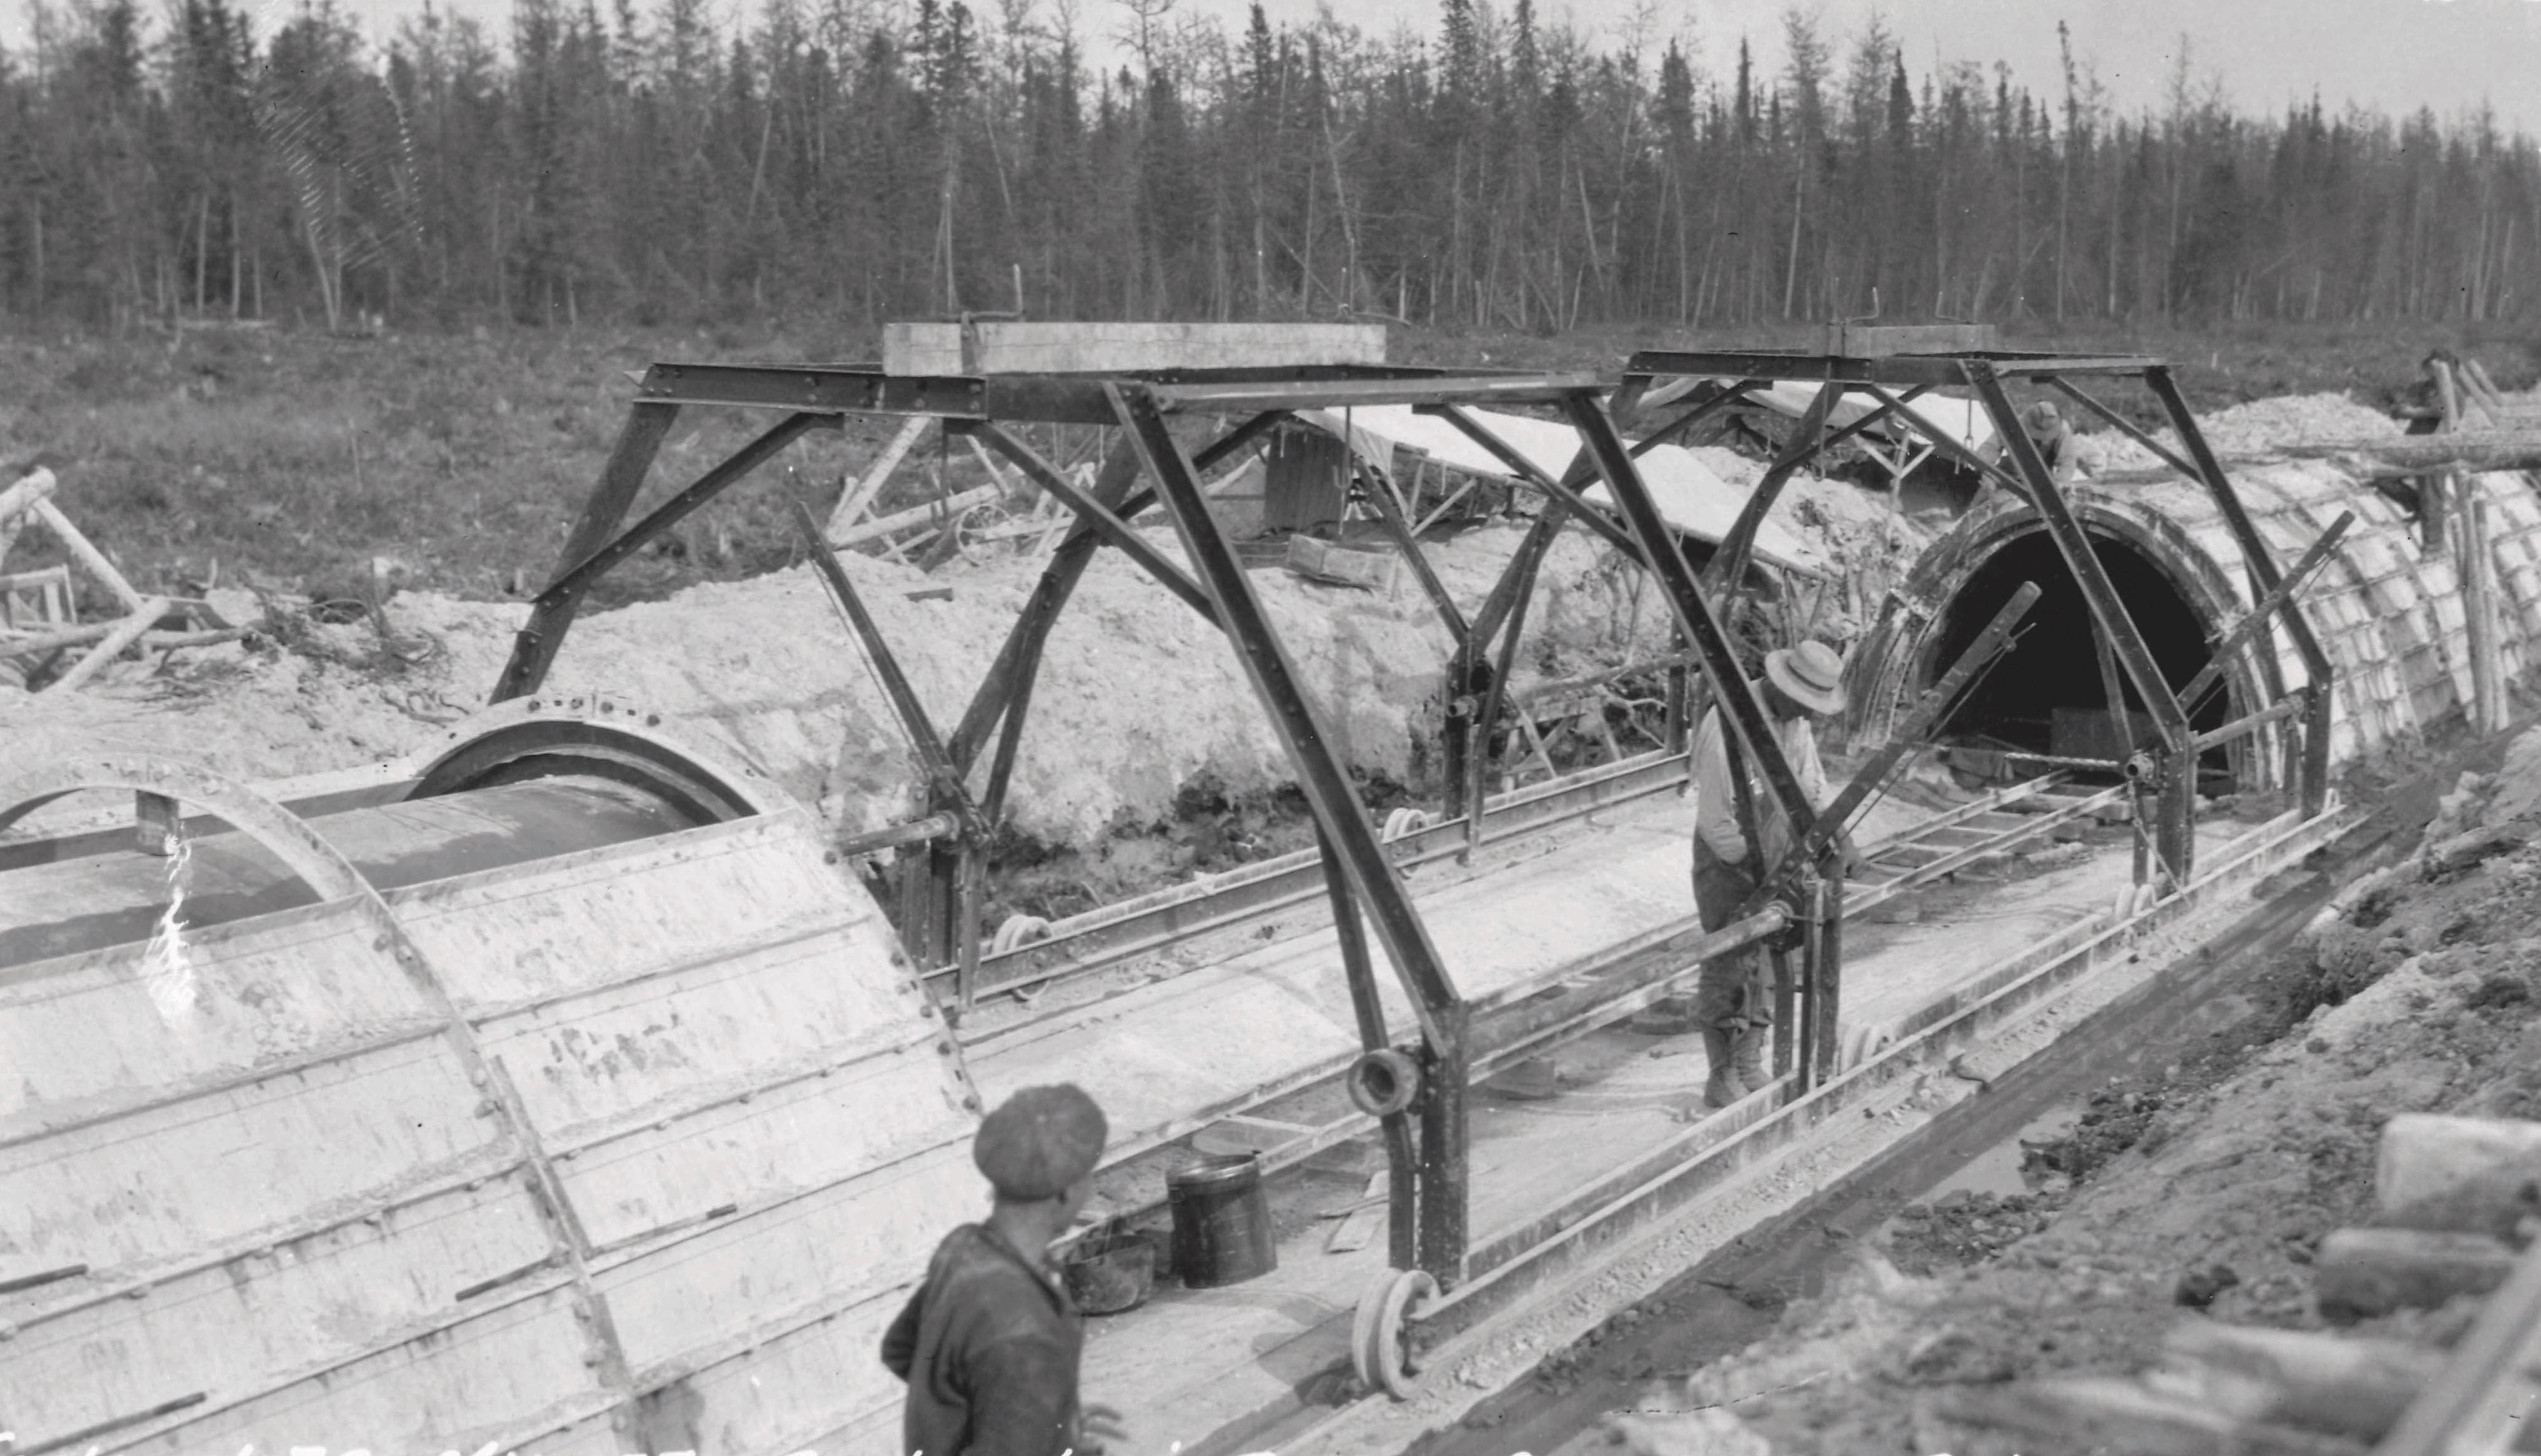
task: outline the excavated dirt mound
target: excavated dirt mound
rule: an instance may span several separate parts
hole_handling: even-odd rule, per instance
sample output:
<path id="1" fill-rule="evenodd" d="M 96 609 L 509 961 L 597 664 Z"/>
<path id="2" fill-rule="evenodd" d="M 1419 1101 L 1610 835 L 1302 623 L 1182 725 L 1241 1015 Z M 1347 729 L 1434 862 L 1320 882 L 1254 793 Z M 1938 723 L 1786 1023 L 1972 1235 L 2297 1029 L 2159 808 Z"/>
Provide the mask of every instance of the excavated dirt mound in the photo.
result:
<path id="1" fill-rule="evenodd" d="M 2404 1111 L 2533 1118 L 2541 1107 L 2541 729 L 2519 739 L 2494 781 L 2472 774 L 2446 798 L 2417 857 L 2348 888 L 2306 936 L 2248 993 L 2257 1004 L 2242 1030 L 2217 1032 L 2213 1049 L 2150 1085 L 2106 1088 L 2071 1136 L 2029 1149 L 2042 1191 L 2024 1196 L 1960 1195 L 1909 1211 L 1822 1297 L 1793 1306 L 1774 1333 L 1739 1355 L 1648 1392 L 1632 1419 L 1610 1421 L 1611 1440 L 1639 1452 L 2009 1453 L 2021 1442 L 1948 1418 L 1951 1389 L 2047 1374 L 2136 1374 L 2151 1365 L 2164 1333 L 2198 1309 L 2218 1320 L 2289 1328 L 2319 1328 L 2308 1264 L 2322 1234 L 2369 1218 L 2376 1139 L 2386 1119 Z M 2441 1310 L 2389 1315 L 2360 1331 L 2447 1344 L 2469 1325 L 2477 1302 L 2466 1297 Z M 2056 1189 L 2069 1169 L 2080 1178 L 2069 1194 Z"/>
<path id="2" fill-rule="evenodd" d="M 2403 427 L 2390 416 L 2343 393 L 2321 393 L 2261 399 L 2199 417 L 2200 430 L 2219 457 L 2263 455 L 2292 443 L 2363 439 L 2400 434 Z M 2077 443 L 2083 468 L 2092 475 L 2168 468 L 2157 456 L 2114 430 L 2080 434 Z M 2165 429 L 2154 437 L 2175 450 L 2178 441 Z"/>
<path id="3" fill-rule="evenodd" d="M 19 763 L 109 744 L 192 756 L 236 777 L 266 778 L 342 768 L 406 752 L 483 702 L 528 608 L 414 593 L 393 598 L 386 613 L 399 653 L 387 652 L 373 626 L 296 626 L 290 650 L 222 648 L 182 654 L 160 674 L 131 663 L 78 695 L 0 696 L 0 728 Z M 587 616 L 574 627 L 548 683 L 549 692 L 601 691 L 662 713 L 674 729 L 759 764 L 848 830 L 904 817 L 914 783 L 910 753 L 875 680 L 814 574 L 801 568 Z M 1032 705 L 1015 794 L 1018 831 L 1053 842 L 1083 843 L 1120 824 L 1164 818 L 1189 784 L 1239 797 L 1287 781 L 1286 762 L 1228 643 L 1115 553 L 1098 557 L 1053 635 Z M 1390 596 L 1315 584 L 1273 568 L 1252 578 L 1343 756 L 1368 777 L 1408 782 L 1422 772 L 1449 639 L 1425 599 L 1408 580 Z M 949 567 L 933 575 L 859 555 L 848 569 L 939 728 L 949 731 L 996 652 L 1041 568 L 1037 559 Z M 1664 608 L 1609 549 L 1573 532 L 1551 552 L 1528 627 L 1522 677 L 1573 673 L 1666 651 Z M 1479 529 L 1432 549 L 1439 575 L 1469 606 L 1484 594 L 1522 534 L 1515 525 Z"/>

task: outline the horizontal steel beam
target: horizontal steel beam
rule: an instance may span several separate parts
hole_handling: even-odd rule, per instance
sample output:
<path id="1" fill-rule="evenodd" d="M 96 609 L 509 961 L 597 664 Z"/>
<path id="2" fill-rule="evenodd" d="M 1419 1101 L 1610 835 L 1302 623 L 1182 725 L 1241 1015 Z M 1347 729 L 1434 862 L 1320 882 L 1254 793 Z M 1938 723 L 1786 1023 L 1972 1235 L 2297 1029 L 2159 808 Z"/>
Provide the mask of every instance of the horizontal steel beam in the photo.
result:
<path id="1" fill-rule="evenodd" d="M 2077 356 L 2001 352 L 1906 355 L 1877 358 L 1848 358 L 1796 351 L 1657 351 L 1636 352 L 1626 367 L 1626 375 L 1673 376 L 1897 386 L 1957 384 L 1964 381 L 1961 360 L 1984 359 L 2002 377 L 2033 380 L 2069 376 L 2135 376 L 2160 364 L 2156 359 L 2119 356 Z"/>
<path id="2" fill-rule="evenodd" d="M 1274 409 L 1341 408 L 1377 405 L 1556 403 L 1577 390 L 1602 388 L 1599 377 L 1589 373 L 1524 375 L 1455 375 L 1426 379 L 1276 383 L 1165 383 L 1150 387 L 1159 408 L 1168 412 L 1235 412 Z"/>

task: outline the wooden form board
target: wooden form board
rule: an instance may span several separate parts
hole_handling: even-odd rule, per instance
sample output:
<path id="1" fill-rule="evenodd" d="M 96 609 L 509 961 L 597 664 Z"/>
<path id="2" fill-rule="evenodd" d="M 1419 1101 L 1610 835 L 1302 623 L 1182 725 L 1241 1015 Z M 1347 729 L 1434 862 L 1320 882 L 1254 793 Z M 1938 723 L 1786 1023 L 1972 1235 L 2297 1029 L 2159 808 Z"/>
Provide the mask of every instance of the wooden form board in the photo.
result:
<path id="1" fill-rule="evenodd" d="M 1274 368 L 1287 366 L 1380 365 L 1386 362 L 1386 330 L 1382 324 L 1095 322 L 991 321 L 975 323 L 976 357 L 966 360 L 962 324 L 908 321 L 884 325 L 884 370 L 894 377 L 939 377 L 992 374 L 1132 373 L 1184 369 Z"/>
<path id="2" fill-rule="evenodd" d="M 1989 324 L 1941 323 L 1914 325 L 1870 325 L 1838 323 L 1826 326 L 1824 353 L 1847 358 L 1876 358 L 1910 354 L 1931 354 L 1995 350 L 2000 347 L 1996 327 Z"/>

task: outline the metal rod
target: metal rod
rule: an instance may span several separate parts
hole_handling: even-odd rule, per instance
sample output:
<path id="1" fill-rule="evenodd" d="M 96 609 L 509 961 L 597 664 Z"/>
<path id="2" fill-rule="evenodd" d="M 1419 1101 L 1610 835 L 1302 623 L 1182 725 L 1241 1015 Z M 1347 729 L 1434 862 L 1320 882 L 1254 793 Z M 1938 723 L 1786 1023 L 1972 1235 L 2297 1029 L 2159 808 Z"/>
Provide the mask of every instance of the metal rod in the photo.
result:
<path id="1" fill-rule="evenodd" d="M 1748 498 L 1714 555 L 1702 583 L 1716 596 L 1742 580 L 1755 538 L 1769 510 L 1791 475 L 1818 451 L 1830 415 L 1845 389 L 1840 383 L 1830 382 L 1820 386 L 1789 437 Z"/>
<path id="2" fill-rule="evenodd" d="M 1784 875 L 1802 866 L 1812 865 L 1844 831 L 1853 813 L 1908 754 L 1923 746 L 1927 733 L 1937 731 L 1957 705 L 1964 688 L 2006 647 L 2013 631 L 2043 592 L 2035 583 L 2024 582 L 1942 676 L 1920 700 L 1884 746 L 1865 761 L 1847 786 L 1819 816 L 1817 823 L 1761 881 L 1754 902 L 1742 908 L 1742 914 L 1755 914 L 1767 892 L 1763 887 L 1779 883 Z"/>
<path id="3" fill-rule="evenodd" d="M 838 417 L 797 413 L 769 428 L 655 509 L 636 523 L 557 577 L 536 599 L 538 606 L 551 608 L 585 591 L 594 581 L 646 545 L 806 433 L 816 428 L 837 428 Z"/>
<path id="4" fill-rule="evenodd" d="M 1018 689 L 1020 678 L 1036 672 L 1047 638 L 1090 563 L 1101 540 L 1090 523 L 1080 518 L 1055 548 L 970 705 L 948 740 L 948 752 L 966 774 Z M 1114 451 L 1104 461 L 1092 495 L 1097 502 L 1125 505 L 1137 487 L 1139 469 L 1135 452 L 1125 447 Z"/>
<path id="5" fill-rule="evenodd" d="M 2267 546 L 2196 422 L 2166 366 L 2154 365 L 2143 370 L 2143 379 L 2158 398 L 2242 549 L 2250 573 L 2264 590 L 2273 591 L 2281 580 Z M 2327 808 L 2335 669 L 2303 611 L 2289 602 L 2284 612 L 2287 628 L 2309 677 L 2310 704 L 2305 723 L 2301 802 L 2306 816 L 2317 816 Z"/>
<path id="6" fill-rule="evenodd" d="M 1461 1018 L 1453 1015 L 1462 1001 L 1346 774 L 1332 752 L 1332 742 L 1306 695 L 1241 562 L 1209 514 L 1194 471 L 1149 390 L 1110 383 L 1106 388 L 1201 579 L 1216 600 L 1221 622 L 1277 731 L 1319 825 L 1339 847 L 1355 897 L 1367 907 L 1389 957 L 1404 980 L 1432 1048 L 1448 1054 L 1461 1073 Z"/>
<path id="7" fill-rule="evenodd" d="M 2193 479 L 2201 478 L 2201 472 L 2178 453 L 2090 394 L 2064 378 L 2049 376 L 2042 381 L 2079 403 L 2140 446 L 2187 477 Z"/>
<path id="8" fill-rule="evenodd" d="M 1377 511 L 1383 526 L 1407 559 L 1416 577 L 1453 638 L 1460 643 L 1468 636 L 1468 623 L 1442 582 L 1419 548 L 1415 534 L 1385 470 L 1371 461 L 1361 461 L 1359 467 L 1369 488 L 1364 492 Z"/>
<path id="9" fill-rule="evenodd" d="M 584 560 L 606 543 L 639 493 L 661 444 L 680 411 L 676 403 L 639 402 L 632 406 L 598 481 L 559 553 L 557 574 Z M 534 604 L 529 620 L 519 632 L 490 701 L 498 704 L 540 689 L 578 608 L 578 600 L 569 598 L 548 607 Z"/>
<path id="10" fill-rule="evenodd" d="M 2031 501 L 2076 581 L 2096 622 L 2108 633 L 2122 666 L 2153 718 L 2172 776 L 2194 778 L 2192 731 L 2178 698 L 2174 695 L 2066 496 L 2021 423 L 1999 377 L 1986 360 L 1963 360 L 1965 376 L 1985 405 L 2021 477 L 2027 482 Z M 2185 883 L 2193 869 L 2193 797 L 2183 799 L 2174 793 L 2166 797 L 2167 807 L 2159 831 L 2161 856 L 2174 882 Z"/>
<path id="11" fill-rule="evenodd" d="M 1474 750 L 1468 755 L 1468 801 L 1479 802 L 1483 800 L 1482 778 L 1492 756 L 1493 738 L 1503 704 L 1508 700 L 1507 684 L 1513 669 L 1532 596 L 1535 563 L 1530 563 L 1527 578 L 1518 591 L 1495 659 L 1493 671 L 1475 719 Z M 1465 861 L 1481 846 L 1481 816 L 1468 815 Z"/>
<path id="12" fill-rule="evenodd" d="M 1049 634 L 1091 561 L 1099 539 L 1090 523 L 1079 518 L 1062 538 L 947 746 L 954 759 L 967 772 L 1025 677 L 1036 672 Z M 1130 522 L 1155 497 L 1141 486 L 1136 451 L 1125 447 L 1112 451 L 1096 481 L 1092 498 L 1113 508 L 1119 520 Z M 1202 469 L 1240 451 L 1286 416 L 1281 410 L 1255 415 L 1210 444 L 1198 457 Z"/>
<path id="13" fill-rule="evenodd" d="M 1698 922 L 1681 922 L 1652 942 L 1634 947 L 1622 956 L 1577 977 L 1579 984 L 1544 1001 L 1522 1001 L 1504 1010 L 1492 1009 L 1477 1024 L 1473 1052 L 1477 1062 L 1503 1060 L 1513 1052 L 1561 1033 L 1589 1030 L 1605 1022 L 1601 1013 L 1632 994 L 1688 975 L 1705 960 L 1731 953 L 1783 933 L 1791 922 L 1785 908 L 1777 903 L 1712 932 L 1701 931 Z"/>
<path id="14" fill-rule="evenodd" d="M 834 844 L 833 851 L 842 859 L 953 836 L 959 832 L 959 822 L 953 814 L 938 813 L 881 829 L 844 837 Z"/>
<path id="15" fill-rule="evenodd" d="M 1593 464 L 1583 471 L 1577 464 L 1561 482 L 1554 480 L 1460 406 L 1447 405 L 1437 412 L 1509 466 L 1516 475 L 1530 482 L 1580 517 L 1580 520 L 1633 560 L 1646 563 L 1646 557 L 1638 541 L 1630 531 L 1584 502 L 1572 481 L 1584 484 L 1595 477 Z"/>
<path id="16" fill-rule="evenodd" d="M 2194 746 L 2201 752 L 2228 741 L 2266 724 L 2291 717 L 2303 711 L 2306 705 L 2301 695 L 2295 694 L 2268 707 L 2197 735 Z"/>
<path id="17" fill-rule="evenodd" d="M 1746 396 L 1748 390 L 1767 381 L 1756 379 L 1742 379 L 1719 393 L 1695 405 L 1648 432 L 1632 446 L 1633 453 L 1638 457 L 1710 417 L 1741 403 L 1753 403 Z M 1620 389 L 1611 406 L 1620 426 L 1629 413 L 1637 413 L 1638 401 L 1628 399 Z"/>
<path id="18" fill-rule="evenodd" d="M 2296 590 L 2323 565 L 2357 518 L 2352 511 L 2343 512 L 2278 582 L 2269 588 L 2254 608 L 2217 639 L 2209 662 L 2179 690 L 2180 702 L 2193 706 L 2228 669 L 2229 659 L 2264 628 L 2271 617 L 2287 608 Z"/>
<path id="19" fill-rule="evenodd" d="M 1897 408 L 1898 415 L 1925 439 L 1965 467 L 1976 471 L 2001 485 L 2014 496 L 2025 500 L 2030 498 L 2030 489 L 2022 479 L 1995 462 L 1984 459 L 1964 444 L 1948 435 L 1922 413 L 1885 388 L 1873 385 L 1868 392 Z"/>
<path id="20" fill-rule="evenodd" d="M 820 536 L 820 523 L 800 502 L 795 503 L 795 517 L 804 543 L 836 603 L 865 650 L 936 792 L 953 802 L 949 806 L 967 831 L 978 827 L 976 810 L 972 807 L 963 781 L 908 679 L 845 573 L 834 550 Z"/>
<path id="21" fill-rule="evenodd" d="M 1592 393 L 1581 392 L 1565 399 L 1565 407 L 1619 507 L 1645 547 L 1641 558 L 1649 564 L 1677 620 L 1701 656 L 1713 696 L 1723 707 L 1743 749 L 1764 774 L 1770 791 L 1798 837 L 1815 827 L 1816 812 L 1799 786 L 1779 739 L 1773 734 L 1759 692 L 1740 669 L 1726 636 L 1704 596 L 1638 473 Z"/>
<path id="22" fill-rule="evenodd" d="M 1376 983 L 1359 911 L 1349 889 L 1346 870 L 1333 842 L 1318 829 L 1317 849 L 1361 1047 L 1367 1051 L 1383 1050 L 1391 1045 L 1380 991 Z M 1417 1258 L 1418 1203 L 1418 1164 L 1408 1116 L 1399 1112 L 1380 1119 L 1388 1160 L 1389 1194 L 1389 1248 L 1398 1269 L 1410 1269 Z"/>
<path id="23" fill-rule="evenodd" d="M 959 427 L 975 439 L 981 441 L 1018 466 L 1037 484 L 1070 510 L 1104 539 L 1122 550 L 1157 581 L 1215 624 L 1215 607 L 1206 594 L 1191 577 L 1088 492 L 1076 486 L 1024 442 L 1014 438 L 995 423 L 984 421 Z"/>

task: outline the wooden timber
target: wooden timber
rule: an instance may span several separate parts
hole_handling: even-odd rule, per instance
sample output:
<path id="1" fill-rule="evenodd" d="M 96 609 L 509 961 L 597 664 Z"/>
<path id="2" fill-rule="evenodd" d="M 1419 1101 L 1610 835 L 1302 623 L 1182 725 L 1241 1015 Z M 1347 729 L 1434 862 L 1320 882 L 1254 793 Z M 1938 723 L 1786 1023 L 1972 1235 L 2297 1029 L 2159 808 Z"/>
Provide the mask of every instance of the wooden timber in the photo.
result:
<path id="1" fill-rule="evenodd" d="M 964 325 L 951 322 L 897 322 L 884 325 L 883 368 L 888 375 L 903 377 L 939 377 L 979 375 L 1142 373 L 1181 370 L 1385 364 L 1386 330 L 1382 324 L 978 321 L 970 325 L 974 335 L 966 357 Z"/>

